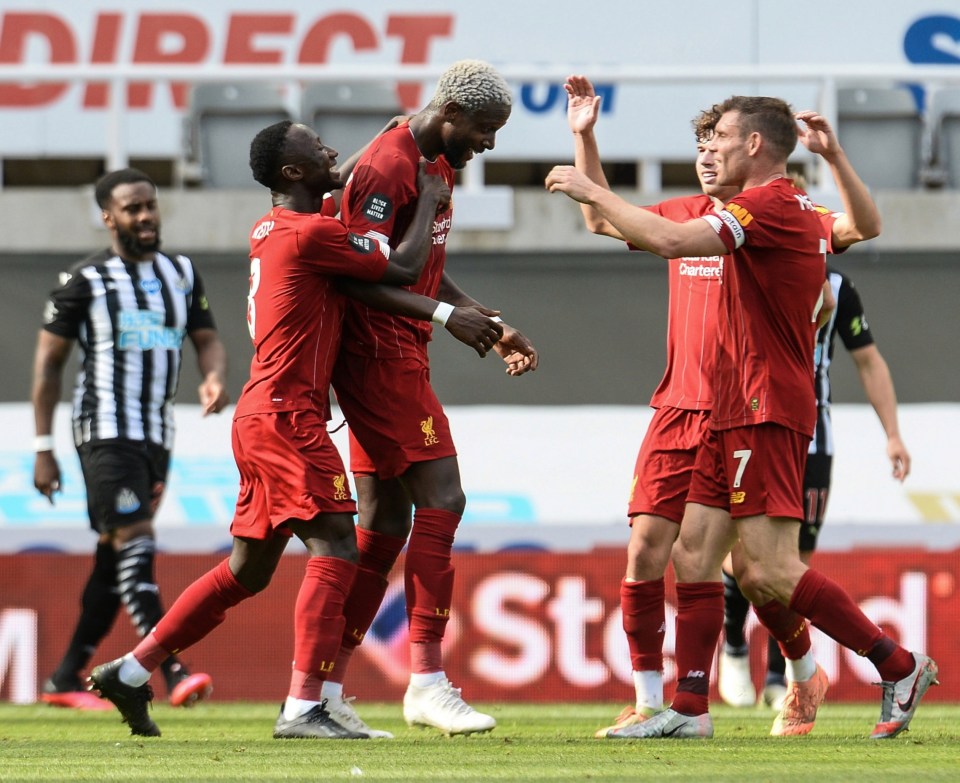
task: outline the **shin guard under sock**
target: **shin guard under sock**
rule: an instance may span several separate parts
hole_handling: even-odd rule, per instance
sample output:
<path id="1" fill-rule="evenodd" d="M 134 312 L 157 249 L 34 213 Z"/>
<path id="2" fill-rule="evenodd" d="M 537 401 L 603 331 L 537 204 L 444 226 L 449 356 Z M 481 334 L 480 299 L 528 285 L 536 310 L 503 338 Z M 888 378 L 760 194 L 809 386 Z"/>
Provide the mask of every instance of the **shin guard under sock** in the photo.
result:
<path id="1" fill-rule="evenodd" d="M 663 643 L 665 632 L 665 596 L 664 579 L 637 581 L 621 580 L 620 597 L 623 628 L 626 635 L 630 652 L 632 671 L 663 671 Z"/>
<path id="2" fill-rule="evenodd" d="M 671 707 L 678 712 L 687 715 L 705 714 L 709 709 L 709 678 L 711 666 L 723 624 L 723 585 L 719 582 L 677 583 L 678 609 L 676 627 L 676 658 L 678 677 L 676 695 Z"/>

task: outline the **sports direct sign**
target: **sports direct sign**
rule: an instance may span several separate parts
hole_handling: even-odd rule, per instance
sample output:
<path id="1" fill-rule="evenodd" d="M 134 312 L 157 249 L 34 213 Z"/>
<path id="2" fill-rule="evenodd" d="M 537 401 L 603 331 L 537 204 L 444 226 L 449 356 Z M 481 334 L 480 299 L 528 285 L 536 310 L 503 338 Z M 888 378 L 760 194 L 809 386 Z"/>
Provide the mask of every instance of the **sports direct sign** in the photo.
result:
<path id="1" fill-rule="evenodd" d="M 105 137 L 115 132 L 109 120 L 110 79 L 130 80 L 118 102 L 125 148 L 133 155 L 174 158 L 181 152 L 183 116 L 188 104 L 188 81 L 222 77 L 240 69 L 252 69 L 262 80 L 277 76 L 296 81 L 290 70 L 303 67 L 369 68 L 365 76 L 396 81 L 398 66 L 423 66 L 432 76 L 400 83 L 397 88 L 399 103 L 411 111 L 423 106 L 441 69 L 461 58 L 482 58 L 504 69 L 515 88 L 515 111 L 494 155 L 504 159 L 544 160 L 571 154 L 562 82 L 570 72 L 591 74 L 603 99 L 603 151 L 609 158 L 692 158 L 691 116 L 733 92 L 755 92 L 758 78 L 735 70 L 757 68 L 782 75 L 763 79 L 769 90 L 798 106 L 815 108 L 820 97 L 824 68 L 858 68 L 868 77 L 880 66 L 909 68 L 911 64 L 957 65 L 960 17 L 942 13 L 942 4 L 888 0 L 851 0 L 831 6 L 829 26 L 816 14 L 797 14 L 793 3 L 743 2 L 724 6 L 724 47 L 718 47 L 713 26 L 689 24 L 703 9 L 693 3 L 624 4 L 618 0 L 596 0 L 576 25 L 557 15 L 555 2 L 499 0 L 470 4 L 415 0 L 374 0 L 353 4 L 299 0 L 268 7 L 258 0 L 215 0 L 174 6 L 162 0 L 128 0 L 120 4 L 94 0 L 5 0 L 0 15 L 0 67 L 11 66 L 0 83 L 0 114 L 5 128 L 0 157 L 31 155 L 104 155 Z M 98 75 L 45 83 L 17 76 L 17 67 L 52 65 L 104 68 Z M 180 77 L 137 80 L 134 68 L 181 67 Z M 804 47 L 778 45 L 786 28 Z M 622 78 L 630 69 L 645 79 Z"/>
<path id="2" fill-rule="evenodd" d="M 586 553 L 559 554 L 527 551 L 454 555 L 457 572 L 452 619 L 447 634 L 445 660 L 449 677 L 474 702 L 630 701 L 633 693 L 628 648 L 620 625 L 619 586 L 625 556 L 622 548 L 605 548 Z M 866 549 L 816 555 L 815 566 L 845 587 L 867 615 L 910 649 L 926 651 L 946 672 L 960 669 L 960 552 Z M 69 639 L 78 605 L 62 598 L 81 594 L 89 567 L 89 556 L 35 554 L 0 557 L 0 698 L 24 704 L 35 700 L 38 684 L 52 671 Z M 306 558 L 285 556 L 266 594 L 247 600 L 231 610 L 225 623 L 183 656 L 190 668 L 212 674 L 218 700 L 277 700 L 287 691 L 293 646 L 292 615 Z M 368 701 L 401 701 L 409 673 L 402 562 L 396 566 L 384 605 L 353 662 L 347 681 L 348 692 Z M 830 677 L 830 701 L 880 701 L 873 665 L 814 631 L 815 655 Z M 223 555 L 160 555 L 157 577 L 168 604 L 193 580 L 220 561 Z M 666 632 L 664 645 L 666 694 L 669 699 L 676 684 L 674 619 L 676 600 L 669 574 Z M 95 660 L 108 660 L 132 648 L 137 640 L 130 622 L 122 615 Z M 762 630 L 753 625 L 751 643 L 754 678 L 761 687 L 766 643 Z M 931 701 L 960 701 L 960 679 L 947 677 L 925 697 Z M 49 573 L 58 574 L 56 588 L 50 585 Z"/>

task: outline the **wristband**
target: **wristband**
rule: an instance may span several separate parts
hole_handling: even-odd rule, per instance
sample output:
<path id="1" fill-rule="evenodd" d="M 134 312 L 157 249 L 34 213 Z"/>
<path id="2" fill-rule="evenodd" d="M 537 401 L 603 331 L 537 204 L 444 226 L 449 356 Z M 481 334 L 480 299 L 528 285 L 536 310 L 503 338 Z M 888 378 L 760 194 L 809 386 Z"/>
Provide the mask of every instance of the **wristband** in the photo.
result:
<path id="1" fill-rule="evenodd" d="M 54 445 L 54 439 L 52 435 L 39 435 L 34 438 L 33 447 L 35 452 L 40 452 L 53 451 Z"/>
<path id="2" fill-rule="evenodd" d="M 432 316 L 431 321 L 440 325 L 445 326 L 455 307 L 449 303 L 439 302 Z"/>

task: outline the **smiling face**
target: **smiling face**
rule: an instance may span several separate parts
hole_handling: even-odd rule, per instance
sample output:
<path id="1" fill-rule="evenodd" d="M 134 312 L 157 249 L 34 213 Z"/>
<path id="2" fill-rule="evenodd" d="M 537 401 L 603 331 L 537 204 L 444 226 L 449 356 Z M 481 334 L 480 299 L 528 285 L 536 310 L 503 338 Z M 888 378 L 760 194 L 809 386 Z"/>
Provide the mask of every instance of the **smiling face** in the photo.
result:
<path id="1" fill-rule="evenodd" d="M 302 124 L 293 124 L 288 131 L 284 153 L 284 174 L 292 179 L 299 178 L 306 187 L 314 194 L 321 195 L 343 187 L 339 170 L 335 168 L 338 151 L 324 144 L 314 130 Z M 290 177 L 290 173 L 296 173 L 295 177 Z"/>
<path id="2" fill-rule="evenodd" d="M 443 154 L 454 169 L 462 169 L 473 156 L 495 148 L 495 135 L 506 123 L 509 118 L 511 110 L 511 106 L 495 104 L 487 106 L 472 113 L 466 113 L 456 102 L 450 102 L 443 107 L 445 121 L 441 131 Z"/>
<path id="3" fill-rule="evenodd" d="M 744 135 L 739 111 L 727 111 L 718 120 L 712 136 L 706 144 L 706 159 L 712 166 L 716 174 L 716 184 L 741 189 L 748 176 L 751 157 L 750 152 L 750 140 L 755 134 Z"/>
<path id="4" fill-rule="evenodd" d="M 737 187 L 719 184 L 713 153 L 707 150 L 707 143 L 698 143 L 695 167 L 702 191 L 707 195 L 721 202 L 726 202 L 740 191 Z"/>
<path id="5" fill-rule="evenodd" d="M 113 189 L 109 203 L 102 213 L 103 222 L 113 233 L 115 237 L 114 250 L 127 259 L 133 261 L 145 260 L 160 248 L 160 217 L 156 191 L 149 182 L 140 182 L 119 184 Z"/>

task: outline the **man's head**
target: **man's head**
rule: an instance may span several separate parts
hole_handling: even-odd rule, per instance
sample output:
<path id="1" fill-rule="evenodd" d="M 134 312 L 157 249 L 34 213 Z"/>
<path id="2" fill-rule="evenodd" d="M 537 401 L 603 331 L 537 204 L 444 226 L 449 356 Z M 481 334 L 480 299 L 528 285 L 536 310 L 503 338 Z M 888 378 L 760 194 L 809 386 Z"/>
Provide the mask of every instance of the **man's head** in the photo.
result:
<path id="1" fill-rule="evenodd" d="M 160 217 L 155 183 L 147 174 L 133 167 L 108 172 L 95 183 L 95 199 L 101 210 L 102 220 L 114 237 L 114 251 L 130 261 L 145 260 L 160 248 Z"/>
<path id="2" fill-rule="evenodd" d="M 712 137 L 715 127 L 721 116 L 716 105 L 701 112 L 692 122 L 697 144 L 697 155 L 695 165 L 697 176 L 703 192 L 717 201 L 723 204 L 739 192 L 739 187 L 718 184 L 716 168 L 707 149 L 707 144 Z"/>
<path id="3" fill-rule="evenodd" d="M 706 143 L 709 158 L 717 165 L 718 183 L 740 187 L 752 178 L 769 170 L 785 168 L 787 159 L 794 149 L 798 139 L 798 130 L 794 114 L 789 104 L 777 98 L 758 96 L 734 96 L 709 110 L 717 115 L 710 139 Z"/>
<path id="4" fill-rule="evenodd" d="M 250 146 L 249 163 L 254 180 L 275 192 L 288 193 L 296 183 L 312 194 L 319 196 L 344 186 L 334 163 L 339 153 L 321 142 L 316 132 L 304 125 L 285 120 L 267 127 L 257 133 Z"/>
<path id="5" fill-rule="evenodd" d="M 474 155 L 495 147 L 495 134 L 507 121 L 511 113 L 512 99 L 510 89 L 501 75 L 490 64 L 477 60 L 461 60 L 449 67 L 441 76 L 434 95 L 427 108 L 443 118 L 441 133 L 442 152 L 452 166 L 457 169 L 463 168 Z"/>

